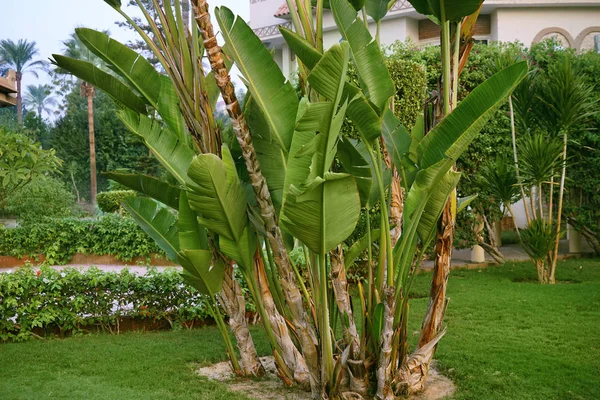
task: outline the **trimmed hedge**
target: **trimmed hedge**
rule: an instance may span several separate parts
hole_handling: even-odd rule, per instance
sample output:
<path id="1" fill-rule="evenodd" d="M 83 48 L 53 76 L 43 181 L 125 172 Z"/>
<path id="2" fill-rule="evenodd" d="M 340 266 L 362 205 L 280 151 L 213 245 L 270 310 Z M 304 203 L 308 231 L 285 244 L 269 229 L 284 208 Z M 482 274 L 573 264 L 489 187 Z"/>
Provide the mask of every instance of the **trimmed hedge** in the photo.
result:
<path id="1" fill-rule="evenodd" d="M 208 318 L 206 297 L 184 283 L 178 271 L 172 268 L 159 273 L 156 269 L 149 269 L 145 275 L 141 276 L 124 269 L 119 272 L 103 272 L 96 268 L 91 268 L 83 272 L 73 268 L 67 268 L 61 271 L 46 267 L 36 272 L 32 268 L 22 267 L 11 273 L 0 273 L 0 341 L 22 341 L 31 338 L 35 331 L 47 337 L 53 330 L 61 335 L 81 333 L 85 330 L 93 330 L 98 329 L 113 333 L 119 333 L 119 323 L 125 318 L 149 322 L 166 321 L 173 327 L 192 327 L 194 322 Z"/>
<path id="2" fill-rule="evenodd" d="M 121 210 L 121 204 L 126 197 L 132 196 L 136 196 L 136 192 L 131 190 L 117 190 L 111 191 L 98 193 L 97 198 L 97 203 L 100 210 L 106 213 L 115 213 Z"/>
<path id="3" fill-rule="evenodd" d="M 14 228 L 7 229 L 0 226 L 0 255 L 18 257 L 28 256 L 35 257 L 42 254 L 46 257 L 46 261 L 51 264 L 67 264 L 75 253 L 101 255 L 112 255 L 123 261 L 130 261 L 136 257 L 149 257 L 153 254 L 165 254 L 148 235 L 130 217 L 120 217 L 116 215 L 106 215 L 98 218 L 88 219 L 65 218 L 61 219 L 48 219 Z"/>

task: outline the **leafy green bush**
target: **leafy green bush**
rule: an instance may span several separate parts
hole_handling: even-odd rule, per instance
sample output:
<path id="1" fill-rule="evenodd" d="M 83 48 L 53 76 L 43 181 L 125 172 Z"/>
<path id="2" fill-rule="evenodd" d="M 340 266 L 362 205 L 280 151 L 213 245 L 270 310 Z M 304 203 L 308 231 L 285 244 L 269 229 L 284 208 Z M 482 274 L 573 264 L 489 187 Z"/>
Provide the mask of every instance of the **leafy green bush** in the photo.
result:
<path id="1" fill-rule="evenodd" d="M 10 132 L 0 126 L 0 207 L 7 195 L 30 183 L 35 177 L 42 176 L 51 173 L 56 172 L 62 163 L 60 159 L 55 156 L 55 150 L 43 150 L 40 145 L 22 133 Z"/>
<path id="2" fill-rule="evenodd" d="M 4 255 L 17 257 L 45 255 L 47 262 L 51 264 L 64 264 L 69 262 L 73 254 L 78 253 L 101 255 L 112 255 L 121 260 L 129 261 L 136 257 L 148 257 L 153 254 L 164 254 L 151 238 L 130 218 L 122 218 L 116 215 L 107 215 L 98 218 L 88 219 L 65 218 L 61 219 L 47 219 L 26 224 L 20 227 L 0 230 L 0 255 Z"/>
<path id="3" fill-rule="evenodd" d="M 135 196 L 136 192 L 129 190 L 115 190 L 111 191 L 98 193 L 97 198 L 97 204 L 101 211 L 108 213 L 113 213 L 118 212 L 121 208 L 121 204 L 124 199 L 129 196 Z"/>
<path id="4" fill-rule="evenodd" d="M 51 217 L 58 218 L 72 216 L 75 208 L 75 202 L 73 194 L 69 191 L 61 181 L 50 177 L 38 177 L 23 187 L 7 196 L 4 213 L 16 217 L 23 222 L 39 220 L 42 217 Z"/>
<path id="5" fill-rule="evenodd" d="M 125 269 L 119 272 L 103 272 L 96 268 L 91 268 L 84 272 L 71 268 L 59 271 L 46 267 L 37 272 L 30 268 L 25 267 L 17 269 L 14 273 L 0 273 L 0 341 L 12 340 L 21 341 L 31 337 L 34 329 L 41 329 L 46 334 L 57 329 L 61 336 L 70 333 L 80 333 L 85 329 L 94 328 L 118 333 L 120 319 L 125 318 L 143 319 L 155 321 L 167 320 L 172 327 L 183 326 L 191 326 L 190 322 L 207 318 L 205 297 L 184 282 L 178 271 L 171 269 L 161 272 L 151 268 L 145 275 L 140 276 Z"/>

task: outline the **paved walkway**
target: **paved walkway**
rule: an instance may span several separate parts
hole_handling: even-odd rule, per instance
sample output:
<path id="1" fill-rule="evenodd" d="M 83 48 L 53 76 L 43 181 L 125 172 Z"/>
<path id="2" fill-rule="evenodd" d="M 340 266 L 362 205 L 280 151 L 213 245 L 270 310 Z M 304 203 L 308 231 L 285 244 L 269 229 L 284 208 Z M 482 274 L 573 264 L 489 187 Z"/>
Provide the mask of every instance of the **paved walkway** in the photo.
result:
<path id="1" fill-rule="evenodd" d="M 485 255 L 486 261 L 482 263 L 475 263 L 471 261 L 471 249 L 463 249 L 453 251 L 452 268 L 480 268 L 495 264 L 494 260 L 486 253 Z M 139 275 L 145 274 L 148 268 L 147 266 L 128 266 L 112 264 L 98 264 L 90 265 L 75 264 L 71 265 L 55 265 L 51 267 L 57 270 L 61 270 L 68 267 L 75 267 L 82 270 L 85 270 L 91 267 L 96 267 L 107 272 L 117 272 L 125 268 Z M 518 244 L 514 244 L 500 247 L 500 251 L 505 257 L 505 261 L 527 261 L 529 258 L 523 249 Z M 568 240 L 562 240 L 559 249 L 559 256 L 565 257 L 582 255 L 593 253 L 591 248 L 584 240 L 583 247 L 584 252 L 580 254 L 568 253 Z M 433 260 L 425 260 L 420 268 L 423 270 L 429 270 L 433 268 Z M 151 266 L 161 272 L 168 268 L 173 268 L 179 270 L 183 269 L 179 266 L 162 266 Z M 0 272 L 10 272 L 15 268 L 0 270 Z"/>
<path id="2" fill-rule="evenodd" d="M 481 263 L 476 263 L 471 261 L 471 249 L 462 249 L 453 251 L 452 266 L 454 268 L 476 267 L 479 266 L 483 267 L 491 264 L 495 264 L 494 259 L 487 253 L 485 253 L 485 262 Z M 500 252 L 504 255 L 506 261 L 526 261 L 530 260 L 526 252 L 517 243 L 499 247 Z M 585 240 L 582 241 L 582 245 L 583 253 L 569 253 L 569 244 L 567 239 L 560 241 L 559 248 L 559 257 L 563 257 L 584 255 L 593 253 L 593 250 Z M 420 268 L 426 270 L 433 268 L 433 260 L 426 260 Z"/>

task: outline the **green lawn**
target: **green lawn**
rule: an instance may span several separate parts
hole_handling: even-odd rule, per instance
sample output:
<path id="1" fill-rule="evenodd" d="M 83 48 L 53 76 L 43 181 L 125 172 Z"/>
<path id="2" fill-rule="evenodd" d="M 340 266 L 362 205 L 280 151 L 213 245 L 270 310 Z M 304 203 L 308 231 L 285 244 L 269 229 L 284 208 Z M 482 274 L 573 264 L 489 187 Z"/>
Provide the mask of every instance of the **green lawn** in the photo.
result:
<path id="1" fill-rule="evenodd" d="M 479 270 L 452 271 L 449 289 L 450 302 L 447 315 L 448 332 L 439 345 L 437 355 L 441 369 L 458 384 L 457 399 L 600 399 L 600 260 L 585 259 L 560 262 L 557 277 L 564 282 L 553 286 L 542 286 L 531 282 L 535 276 L 534 268 L 527 263 L 511 264 Z M 193 368 L 224 359 L 224 350 L 216 328 L 205 328 L 192 331 L 142 333 L 131 333 L 114 336 L 100 334 L 65 339 L 0 345 L 0 399 L 227 399 L 232 397 L 221 384 L 209 382 L 195 376 Z M 414 318 L 411 329 L 417 330 L 427 302 L 427 298 L 417 298 L 411 302 L 411 311 Z M 426 295 L 430 275 L 423 274 L 416 277 L 414 288 L 417 295 Z M 268 354 L 268 347 L 257 329 L 255 337 L 260 351 Z M 245 399 L 243 395 L 235 394 L 236 399 Z"/>

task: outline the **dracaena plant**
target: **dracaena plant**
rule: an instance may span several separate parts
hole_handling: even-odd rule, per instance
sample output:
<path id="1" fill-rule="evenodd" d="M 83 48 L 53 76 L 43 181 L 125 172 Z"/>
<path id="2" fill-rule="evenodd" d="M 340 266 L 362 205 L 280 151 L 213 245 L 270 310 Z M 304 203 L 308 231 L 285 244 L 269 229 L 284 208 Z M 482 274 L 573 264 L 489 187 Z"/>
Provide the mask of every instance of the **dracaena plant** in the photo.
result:
<path id="1" fill-rule="evenodd" d="M 180 3 L 176 0 L 172 7 L 154 2 L 155 12 L 163 17 L 152 38 L 143 36 L 163 64 L 167 77 L 149 69 L 146 61 L 115 41 L 88 30 L 77 33 L 100 41 L 92 50 L 107 58 L 110 51 L 114 75 L 107 74 L 105 88 L 124 107 L 118 116 L 144 142 L 177 181 L 175 186 L 146 176 L 111 174 L 112 178 L 148 197 L 127 199 L 125 207 L 171 258 L 182 264 L 185 280 L 210 297 L 211 310 L 223 334 L 234 370 L 241 375 L 263 374 L 245 320 L 235 315 L 243 299 L 231 272 L 235 265 L 245 278 L 269 339 L 280 378 L 288 385 L 310 389 L 314 398 L 342 398 L 350 392 L 366 397 L 389 398 L 414 389 L 424 381 L 424 373 L 443 331 L 409 355 L 406 328 L 410 285 L 421 256 L 435 236 L 437 222 L 461 175 L 452 170 L 452 165 L 526 73 L 526 66 L 519 64 L 508 67 L 486 81 L 424 136 L 422 123 L 409 134 L 389 108 L 394 88 L 376 40 L 371 36 L 359 11 L 368 3 L 367 12 L 374 10 L 372 2 L 333 0 L 327 2 L 344 40 L 325 51 L 322 44 L 323 1 L 316 2 L 317 19 L 308 18 L 310 1 L 297 1 L 298 9 L 292 7 L 296 31 L 282 29 L 283 36 L 300 61 L 304 95 L 299 99 L 291 83 L 285 79 L 267 48 L 243 20 L 224 7 L 214 10 L 224 42 L 219 46 L 206 0 L 191 0 L 196 25 L 191 31 L 181 26 Z M 360 249 L 378 243 L 379 259 L 369 261 L 369 281 L 364 285 L 358 284 L 358 306 L 352 306 L 351 289 L 345 275 L 345 265 L 357 257 L 357 246 L 344 253 L 341 243 L 353 233 L 362 209 L 377 205 L 382 209 L 381 230 L 368 230 L 367 237 L 357 243 Z M 220 93 L 225 102 L 242 155 L 234 158 L 230 148 L 213 146 L 222 141 L 212 119 L 213 93 Z M 403 214 L 390 224 L 389 177 L 394 169 L 408 178 L 401 180 Z M 249 93 L 242 110 L 227 72 L 230 61 L 238 67 Z M 348 118 L 360 134 L 358 142 L 341 137 L 341 125 Z M 229 315 L 241 361 L 225 329 L 222 311 Z M 294 246 L 304 252 L 307 265 L 295 265 L 288 253 Z M 348 62 L 353 62 L 360 78 L 360 87 L 347 81 Z M 212 71 L 205 71 L 199 57 L 207 55 Z M 107 2 L 124 15 L 117 0 Z M 143 108 L 130 107 L 140 99 Z"/>

